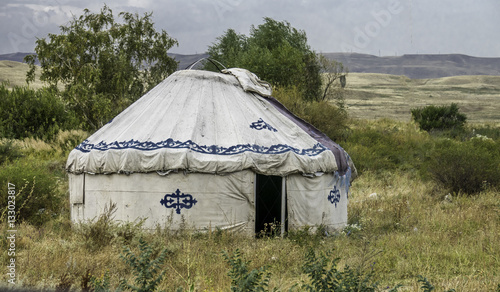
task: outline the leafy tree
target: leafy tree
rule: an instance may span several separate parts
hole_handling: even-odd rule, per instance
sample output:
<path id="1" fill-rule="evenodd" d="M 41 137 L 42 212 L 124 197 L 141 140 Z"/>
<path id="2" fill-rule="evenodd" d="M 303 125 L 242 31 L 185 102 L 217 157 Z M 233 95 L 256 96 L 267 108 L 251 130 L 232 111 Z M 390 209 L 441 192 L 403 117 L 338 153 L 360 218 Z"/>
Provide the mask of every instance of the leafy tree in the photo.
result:
<path id="1" fill-rule="evenodd" d="M 214 59 L 229 67 L 241 67 L 252 71 L 260 77 L 276 86 L 288 87 L 294 85 L 299 89 L 305 99 L 310 100 L 316 100 L 320 97 L 321 85 L 320 65 L 316 56 L 307 43 L 306 32 L 293 28 L 287 21 L 279 22 L 270 18 L 264 18 L 264 23 L 256 27 L 252 25 L 249 37 L 237 33 L 231 29 L 227 30 L 224 35 L 218 37 L 216 42 L 208 49 L 209 56 Z M 205 68 L 213 70 L 213 65 L 207 63 Z"/>
<path id="2" fill-rule="evenodd" d="M 24 60 L 31 66 L 27 76 L 28 82 L 34 80 L 36 58 L 41 63 L 41 80 L 47 82 L 53 88 L 63 88 L 61 95 L 68 104 L 83 120 L 87 129 L 96 129 L 177 69 L 177 63 L 167 55 L 167 50 L 178 43 L 163 30 L 159 33 L 153 28 L 152 13 L 147 13 L 142 16 L 126 12 L 118 13 L 122 21 L 115 20 L 111 9 L 105 5 L 99 13 L 95 14 L 86 9 L 81 17 L 74 17 L 67 26 L 60 26 L 61 34 L 49 34 L 48 39 L 43 38 L 36 41 L 35 55 L 29 55 Z"/>
<path id="3" fill-rule="evenodd" d="M 241 54 L 248 49 L 247 38 L 245 35 L 236 33 L 233 29 L 228 29 L 224 35 L 217 37 L 217 41 L 216 45 L 209 47 L 208 52 L 210 57 L 220 62 L 226 66 L 231 67 L 238 66 L 238 59 Z M 215 68 L 210 68 L 211 64 L 207 62 L 207 67 L 212 70 Z"/>

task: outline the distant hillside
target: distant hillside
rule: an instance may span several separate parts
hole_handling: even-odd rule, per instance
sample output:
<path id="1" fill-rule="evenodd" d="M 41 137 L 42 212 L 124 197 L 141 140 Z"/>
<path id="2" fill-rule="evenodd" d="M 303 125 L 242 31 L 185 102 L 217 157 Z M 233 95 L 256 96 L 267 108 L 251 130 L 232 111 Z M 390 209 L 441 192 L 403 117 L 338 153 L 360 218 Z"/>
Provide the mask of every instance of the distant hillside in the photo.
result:
<path id="1" fill-rule="evenodd" d="M 17 86 L 21 86 L 26 84 L 26 73 L 29 69 L 27 64 L 15 61 L 4 60 L 0 60 L 0 83 L 7 82 L 9 87 Z M 44 85 L 37 78 L 34 82 L 29 85 L 33 88 L 40 88 Z"/>
<path id="2" fill-rule="evenodd" d="M 377 57 L 378 56 L 354 53 L 323 53 L 327 57 L 342 62 L 349 70 L 349 72 L 358 73 L 378 73 L 396 75 L 403 75 L 413 79 L 439 78 L 451 76 L 470 75 L 485 75 L 500 76 L 500 58 L 489 58 L 475 57 L 458 54 L 420 55 L 412 55 Z M 179 62 L 178 70 L 186 69 L 190 65 L 200 59 L 209 56 L 206 54 L 196 54 L 186 55 L 170 53 L 169 55 Z M 23 62 L 23 58 L 30 53 L 15 53 L 0 55 L 0 60 L 8 60 L 12 61 Z"/>
<path id="3" fill-rule="evenodd" d="M 330 59 L 334 59 L 343 63 L 349 70 L 349 72 L 360 73 L 378 73 L 396 75 L 403 75 L 413 79 L 438 78 L 451 76 L 470 75 L 487 75 L 500 76 L 500 58 L 483 58 L 457 54 L 421 55 L 408 55 L 389 57 L 379 57 L 371 55 L 352 53 L 324 53 L 325 56 Z"/>
<path id="4" fill-rule="evenodd" d="M 184 55 L 180 54 L 171 53 L 167 54 L 172 57 L 177 61 L 179 62 L 178 67 L 179 70 L 185 69 L 193 63 L 197 61 L 202 58 L 204 58 L 208 56 L 208 54 L 202 54 Z M 20 52 L 16 53 L 6 54 L 1 54 L 0 57 L 0 61 L 5 60 L 5 61 L 9 61 L 24 62 L 24 58 L 26 55 L 35 54 L 33 53 L 25 53 Z"/>
<path id="5" fill-rule="evenodd" d="M 28 55 L 34 54 L 35 53 L 30 53 L 16 52 L 18 53 L 2 54 L 0 56 L 0 61 L 3 60 L 20 62 L 24 62 L 24 57 Z"/>

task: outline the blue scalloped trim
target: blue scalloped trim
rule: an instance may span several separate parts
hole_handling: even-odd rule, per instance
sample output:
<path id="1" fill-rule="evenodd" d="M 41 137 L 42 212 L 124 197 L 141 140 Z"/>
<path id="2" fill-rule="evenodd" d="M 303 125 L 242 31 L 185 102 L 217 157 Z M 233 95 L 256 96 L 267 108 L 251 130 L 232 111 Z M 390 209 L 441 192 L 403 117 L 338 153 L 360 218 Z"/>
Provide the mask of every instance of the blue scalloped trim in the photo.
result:
<path id="1" fill-rule="evenodd" d="M 145 151 L 155 150 L 164 148 L 171 149 L 189 149 L 198 153 L 220 155 L 233 155 L 245 152 L 250 152 L 262 154 L 279 154 L 291 151 L 299 155 L 315 156 L 329 149 L 320 143 L 315 144 L 312 148 L 306 149 L 300 149 L 284 144 L 277 144 L 269 147 L 252 144 L 241 144 L 229 147 L 225 147 L 214 145 L 199 145 L 190 140 L 183 142 L 174 140 L 170 138 L 168 139 L 157 143 L 148 141 L 142 142 L 136 140 L 132 140 L 120 142 L 115 142 L 107 143 L 103 141 L 97 144 L 91 144 L 87 139 L 74 149 L 87 153 L 93 150 L 101 151 L 127 149 L 135 149 Z"/>

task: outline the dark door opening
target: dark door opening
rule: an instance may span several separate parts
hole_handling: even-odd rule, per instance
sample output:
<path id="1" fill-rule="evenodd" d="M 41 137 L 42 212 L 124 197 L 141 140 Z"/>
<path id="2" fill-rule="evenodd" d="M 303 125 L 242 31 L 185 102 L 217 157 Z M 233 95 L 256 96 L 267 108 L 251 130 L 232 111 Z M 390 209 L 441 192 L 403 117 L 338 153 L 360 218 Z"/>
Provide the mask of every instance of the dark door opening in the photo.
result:
<path id="1" fill-rule="evenodd" d="M 255 232 L 257 236 L 270 235 L 281 235 L 282 206 L 282 177 L 278 176 L 268 176 L 257 174 L 256 179 L 256 209 Z M 284 227 L 286 232 L 287 227 L 285 222 Z M 285 209 L 285 216 L 286 214 L 286 207 Z"/>

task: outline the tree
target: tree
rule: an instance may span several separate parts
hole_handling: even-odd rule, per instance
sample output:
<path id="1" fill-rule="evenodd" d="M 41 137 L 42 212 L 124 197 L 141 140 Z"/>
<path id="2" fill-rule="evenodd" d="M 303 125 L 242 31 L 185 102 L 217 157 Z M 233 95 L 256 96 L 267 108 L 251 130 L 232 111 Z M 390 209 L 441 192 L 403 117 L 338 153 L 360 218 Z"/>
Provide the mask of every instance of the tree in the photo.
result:
<path id="1" fill-rule="evenodd" d="M 49 34 L 48 39 L 43 38 L 36 41 L 35 55 L 29 55 L 24 59 L 30 66 L 27 76 L 27 82 L 34 81 L 35 63 L 37 58 L 42 69 L 40 79 L 47 82 L 52 87 L 62 89 L 61 94 L 62 98 L 77 114 L 83 118 L 84 128 L 92 130 L 101 126 L 120 111 L 176 70 L 177 62 L 167 55 L 167 50 L 178 43 L 163 30 L 159 33 L 153 28 L 152 13 L 146 13 L 142 16 L 125 12 L 118 13 L 123 22 L 115 21 L 111 8 L 104 6 L 99 13 L 95 14 L 86 9 L 80 17 L 74 17 L 67 26 L 60 26 L 61 34 Z"/>
<path id="2" fill-rule="evenodd" d="M 341 89 L 345 88 L 346 82 L 346 78 L 348 73 L 348 69 L 344 67 L 342 63 L 335 60 L 329 59 L 323 55 L 319 55 L 319 61 L 321 69 L 324 73 L 324 80 L 323 91 L 321 96 L 321 100 L 325 100 L 333 98 L 338 99 L 338 90 L 335 90 L 335 84 L 337 79 Z"/>
<path id="3" fill-rule="evenodd" d="M 228 67 L 233 67 L 237 66 L 239 56 L 248 49 L 247 41 L 247 37 L 242 34 L 238 34 L 232 29 L 228 29 L 223 36 L 217 37 L 216 45 L 209 47 L 208 52 L 209 56 L 215 60 L 216 60 Z M 211 64 L 207 62 L 207 66 L 211 66 Z M 213 70 L 215 68 L 209 68 Z"/>
<path id="4" fill-rule="evenodd" d="M 241 67 L 252 71 L 260 77 L 276 86 L 297 86 L 306 100 L 316 100 L 320 97 L 321 83 L 320 66 L 315 54 L 307 43 L 306 32 L 293 28 L 287 21 L 279 22 L 270 18 L 264 18 L 264 23 L 256 27 L 252 25 L 249 37 L 239 34 L 229 28 L 208 50 L 209 56 L 229 67 Z M 206 69 L 213 69 L 212 65 L 207 63 Z"/>

